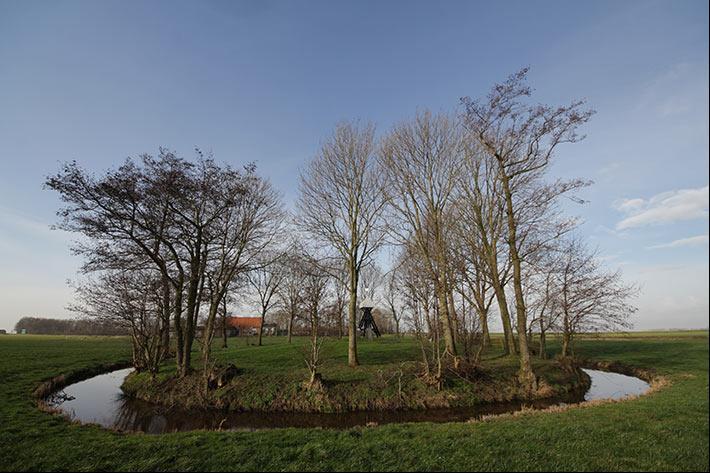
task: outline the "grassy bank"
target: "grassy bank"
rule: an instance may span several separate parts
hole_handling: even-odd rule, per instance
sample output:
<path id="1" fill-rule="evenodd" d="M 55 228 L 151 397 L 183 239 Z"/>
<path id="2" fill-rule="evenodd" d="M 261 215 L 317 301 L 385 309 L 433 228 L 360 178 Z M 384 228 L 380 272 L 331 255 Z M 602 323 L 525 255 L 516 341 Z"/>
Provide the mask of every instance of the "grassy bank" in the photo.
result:
<path id="1" fill-rule="evenodd" d="M 309 389 L 303 382 L 309 378 L 301 352 L 306 340 L 296 339 L 289 345 L 285 337 L 266 337 L 263 346 L 248 346 L 245 339 L 233 339 L 229 349 L 215 348 L 215 354 L 220 365 L 232 363 L 239 367 L 240 373 L 221 388 L 205 391 L 202 372 L 197 372 L 186 379 L 176 379 L 174 365 L 169 362 L 153 380 L 148 373 L 130 375 L 123 387 L 125 391 L 141 399 L 172 406 L 193 407 L 217 407 L 235 410 L 321 412 L 339 412 L 364 410 L 417 409 L 473 406 L 482 403 L 507 401 L 530 398 L 517 381 L 518 362 L 515 358 L 498 356 L 495 351 L 485 356 L 481 366 L 457 373 L 447 372 L 442 390 L 422 379 L 418 345 L 413 338 L 384 337 L 376 341 L 364 341 L 360 344 L 363 355 L 363 365 L 354 370 L 347 366 L 347 339 L 328 340 L 323 348 L 324 366 L 319 370 L 324 382 L 316 389 Z M 535 360 L 534 368 L 541 381 L 535 397 L 556 397 L 585 389 L 588 378 L 575 371 L 565 370 L 554 360 Z"/>
<path id="2" fill-rule="evenodd" d="M 0 470 L 315 470 L 547 470 L 708 470 L 708 332 L 690 336 L 659 335 L 580 340 L 578 353 L 591 359 L 616 361 L 654 371 L 668 378 L 672 385 L 637 400 L 553 413 L 536 413 L 475 423 L 427 424 L 405 424 L 337 431 L 310 429 L 284 429 L 255 432 L 191 432 L 153 436 L 112 433 L 97 427 L 75 425 L 38 410 L 31 394 L 39 383 L 56 375 L 128 358 L 130 348 L 125 340 L 100 338 L 7 336 L 0 339 Z M 388 351 L 386 343 L 362 346 L 362 359 L 367 371 L 379 351 Z M 245 347 L 240 365 L 246 368 L 259 361 L 245 356 L 252 348 Z M 276 366 L 298 362 L 285 355 Z"/>

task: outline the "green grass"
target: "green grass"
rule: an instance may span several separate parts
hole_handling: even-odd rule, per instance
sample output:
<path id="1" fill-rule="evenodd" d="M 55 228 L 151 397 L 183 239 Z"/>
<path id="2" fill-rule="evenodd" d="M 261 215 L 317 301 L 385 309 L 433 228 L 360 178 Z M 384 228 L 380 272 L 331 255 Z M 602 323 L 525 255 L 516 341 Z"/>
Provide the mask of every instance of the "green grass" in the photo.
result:
<path id="1" fill-rule="evenodd" d="M 322 350 L 323 365 L 319 370 L 327 389 L 315 393 L 303 385 L 308 378 L 303 350 L 308 347 L 307 339 L 296 339 L 289 345 L 285 337 L 266 337 L 261 347 L 247 345 L 247 339 L 234 339 L 227 350 L 215 347 L 214 352 L 217 364 L 235 363 L 242 372 L 222 388 L 205 393 L 202 372 L 198 371 L 186 379 L 176 379 L 174 363 L 165 363 L 155 380 L 147 373 L 130 375 L 123 389 L 139 398 L 172 406 L 195 407 L 216 406 L 239 410 L 275 411 L 338 412 L 361 410 L 418 409 L 426 407 L 461 407 L 496 401 L 509 401 L 528 397 L 517 381 L 520 362 L 512 357 L 501 357 L 496 349 L 485 356 L 482 368 L 462 374 L 449 373 L 445 381 L 445 387 L 441 392 L 421 378 L 420 348 L 413 337 L 399 338 L 389 336 L 373 341 L 361 341 L 360 346 L 362 364 L 356 370 L 347 367 L 347 339 L 327 339 Z M 534 360 L 535 372 L 543 381 L 545 397 L 554 397 L 578 390 L 586 381 L 573 372 L 566 371 L 553 360 Z"/>
<path id="2" fill-rule="evenodd" d="M 579 340 L 578 354 L 598 360 L 618 361 L 665 375 L 673 384 L 638 400 L 554 413 L 537 413 L 470 424 L 404 424 L 339 431 L 288 429 L 253 432 L 189 432 L 155 436 L 113 433 L 94 426 L 74 425 L 38 410 L 31 394 L 36 384 L 50 376 L 129 358 L 129 347 L 124 339 L 109 338 L 0 336 L 0 470 L 451 470 L 708 470 L 708 332 L 679 337 L 672 333 L 649 336 L 606 337 Z M 272 344 L 262 347 L 238 347 L 234 351 L 238 365 L 255 369 L 274 358 L 273 371 L 285 373 L 300 368 L 300 357 L 285 354 Z M 401 344 L 376 342 L 362 345 L 363 372 L 381 363 L 396 361 L 404 354 Z"/>

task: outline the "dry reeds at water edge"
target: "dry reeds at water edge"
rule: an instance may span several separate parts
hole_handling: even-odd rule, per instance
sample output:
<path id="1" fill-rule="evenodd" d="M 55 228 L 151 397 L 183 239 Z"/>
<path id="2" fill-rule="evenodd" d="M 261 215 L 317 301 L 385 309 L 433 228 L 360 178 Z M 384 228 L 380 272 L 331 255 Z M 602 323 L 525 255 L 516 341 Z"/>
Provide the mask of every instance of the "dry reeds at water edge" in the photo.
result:
<path id="1" fill-rule="evenodd" d="M 649 383 L 650 387 L 647 391 L 641 394 L 635 394 L 629 395 L 616 399 L 598 399 L 572 404 L 560 404 L 541 409 L 537 409 L 527 406 L 523 406 L 520 410 L 508 413 L 498 414 L 484 415 L 478 418 L 471 419 L 466 423 L 471 423 L 488 422 L 494 420 L 505 419 L 542 414 L 560 413 L 575 409 L 583 409 L 602 405 L 620 403 L 631 401 L 654 393 L 671 385 L 671 381 L 667 377 L 661 376 L 656 376 L 649 379 L 644 379 Z"/>

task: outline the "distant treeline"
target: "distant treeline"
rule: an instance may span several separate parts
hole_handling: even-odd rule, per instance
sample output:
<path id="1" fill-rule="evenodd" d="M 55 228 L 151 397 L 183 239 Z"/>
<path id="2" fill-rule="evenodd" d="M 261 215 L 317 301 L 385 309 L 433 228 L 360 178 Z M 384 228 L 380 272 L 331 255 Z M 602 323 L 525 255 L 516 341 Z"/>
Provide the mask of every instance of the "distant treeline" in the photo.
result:
<path id="1" fill-rule="evenodd" d="M 125 335 L 129 333 L 127 329 L 117 324 L 105 321 L 81 319 L 61 319 L 30 317 L 24 317 L 19 320 L 15 326 L 15 332 L 20 333 L 24 330 L 30 334 L 65 335 Z"/>

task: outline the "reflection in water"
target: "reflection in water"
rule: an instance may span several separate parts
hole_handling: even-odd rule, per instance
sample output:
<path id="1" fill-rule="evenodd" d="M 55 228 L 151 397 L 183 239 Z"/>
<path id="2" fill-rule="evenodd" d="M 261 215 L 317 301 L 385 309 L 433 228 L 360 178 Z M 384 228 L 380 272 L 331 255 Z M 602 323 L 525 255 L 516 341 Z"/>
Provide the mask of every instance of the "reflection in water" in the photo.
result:
<path id="1" fill-rule="evenodd" d="M 592 383 L 584 398 L 587 401 L 601 399 L 620 399 L 629 396 L 641 395 L 650 389 L 650 384 L 638 378 L 621 374 L 596 370 L 584 369 L 585 372 L 590 376 Z"/>
<path id="2" fill-rule="evenodd" d="M 571 395 L 566 398 L 549 399 L 530 402 L 493 403 L 471 408 L 455 408 L 399 411 L 364 411 L 332 414 L 316 413 L 278 412 L 271 413 L 257 412 L 233 412 L 217 409 L 187 409 L 169 408 L 126 397 L 119 388 L 125 378 L 132 370 L 128 368 L 97 376 L 69 386 L 50 400 L 50 404 L 58 408 L 73 419 L 125 431 L 139 431 L 153 434 L 178 431 L 223 429 L 228 430 L 249 430 L 290 427 L 312 427 L 340 429 L 363 425 L 411 422 L 448 422 L 465 421 L 483 416 L 517 411 L 524 407 L 543 408 L 562 403 L 576 403 L 585 400 L 621 397 L 643 393 L 649 388 L 648 384 L 636 378 L 594 370 L 583 370 L 592 378 L 592 386 L 586 394 Z"/>
<path id="3" fill-rule="evenodd" d="M 113 426 L 124 400 L 123 394 L 120 388 L 125 378 L 133 369 L 127 368 L 100 375 L 69 385 L 50 399 L 50 405 L 57 407 L 74 419 L 87 423 L 93 423 L 108 427 Z"/>

